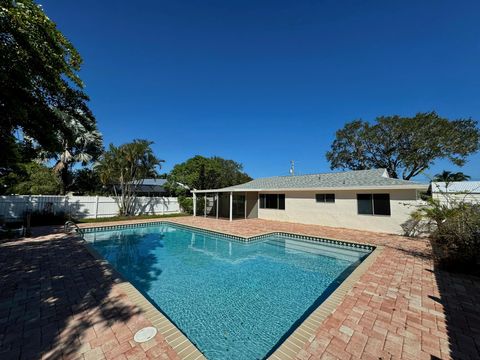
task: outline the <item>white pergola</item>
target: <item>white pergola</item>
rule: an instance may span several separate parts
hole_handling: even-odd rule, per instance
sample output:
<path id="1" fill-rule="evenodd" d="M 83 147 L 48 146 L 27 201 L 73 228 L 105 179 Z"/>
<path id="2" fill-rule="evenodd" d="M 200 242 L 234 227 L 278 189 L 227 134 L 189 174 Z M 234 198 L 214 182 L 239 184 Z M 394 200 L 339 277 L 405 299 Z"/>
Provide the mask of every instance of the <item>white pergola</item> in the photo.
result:
<path id="1" fill-rule="evenodd" d="M 192 190 L 193 198 L 193 216 L 197 216 L 196 206 L 197 200 L 197 193 L 204 194 L 204 212 L 203 216 L 207 218 L 207 194 L 214 194 L 216 210 L 216 219 L 220 218 L 219 217 L 219 193 L 229 193 L 229 220 L 232 221 L 233 219 L 233 191 L 226 191 L 204 190 Z M 245 220 L 247 217 L 247 207 L 246 192 L 240 191 L 245 193 Z"/>

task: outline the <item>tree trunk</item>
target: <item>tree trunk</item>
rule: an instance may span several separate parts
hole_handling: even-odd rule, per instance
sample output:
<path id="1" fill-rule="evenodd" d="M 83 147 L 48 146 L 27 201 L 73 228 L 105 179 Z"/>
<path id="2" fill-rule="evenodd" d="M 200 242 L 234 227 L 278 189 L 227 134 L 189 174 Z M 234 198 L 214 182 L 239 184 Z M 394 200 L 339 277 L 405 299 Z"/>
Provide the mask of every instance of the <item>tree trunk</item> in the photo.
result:
<path id="1" fill-rule="evenodd" d="M 60 175 L 60 179 L 62 184 L 61 187 L 61 195 L 66 195 L 66 194 L 68 190 L 69 182 L 70 178 L 69 169 L 67 164 L 66 163 L 62 169 L 61 168 Z"/>

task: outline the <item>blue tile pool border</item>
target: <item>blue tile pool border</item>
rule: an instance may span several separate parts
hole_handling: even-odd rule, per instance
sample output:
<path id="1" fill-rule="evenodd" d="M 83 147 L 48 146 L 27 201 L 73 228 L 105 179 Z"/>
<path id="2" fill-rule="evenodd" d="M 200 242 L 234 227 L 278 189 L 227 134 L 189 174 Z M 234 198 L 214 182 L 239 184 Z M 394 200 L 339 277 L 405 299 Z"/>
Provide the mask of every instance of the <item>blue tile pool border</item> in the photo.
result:
<path id="1" fill-rule="evenodd" d="M 187 229 L 192 229 L 200 233 L 217 236 L 240 242 L 246 244 L 255 242 L 271 236 L 283 236 L 311 243 L 320 243 L 336 245 L 355 248 L 358 249 L 367 250 L 371 252 L 377 247 L 369 244 L 364 244 L 340 240 L 317 237 L 313 236 L 294 233 L 273 231 L 262 234 L 249 237 L 245 237 L 197 227 L 178 223 L 170 221 L 158 221 L 156 222 L 152 222 L 131 224 L 109 225 L 108 226 L 88 227 L 81 228 L 81 233 L 88 233 L 112 231 L 138 228 L 155 227 L 161 225 L 167 225 Z"/>

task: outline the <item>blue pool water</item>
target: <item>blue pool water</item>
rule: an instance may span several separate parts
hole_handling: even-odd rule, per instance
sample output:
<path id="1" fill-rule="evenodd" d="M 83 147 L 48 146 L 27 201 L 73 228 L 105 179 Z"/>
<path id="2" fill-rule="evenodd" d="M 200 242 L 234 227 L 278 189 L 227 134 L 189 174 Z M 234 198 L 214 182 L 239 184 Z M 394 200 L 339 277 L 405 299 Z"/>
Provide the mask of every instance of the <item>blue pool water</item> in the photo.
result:
<path id="1" fill-rule="evenodd" d="M 306 242 L 287 236 L 270 236 L 247 244 L 223 237 L 169 224 L 150 227 L 95 232 L 85 234 L 86 240 L 127 279 L 138 289 L 150 298 L 200 350 L 209 359 L 262 359 L 312 310 L 322 302 L 370 251 L 344 246 Z"/>

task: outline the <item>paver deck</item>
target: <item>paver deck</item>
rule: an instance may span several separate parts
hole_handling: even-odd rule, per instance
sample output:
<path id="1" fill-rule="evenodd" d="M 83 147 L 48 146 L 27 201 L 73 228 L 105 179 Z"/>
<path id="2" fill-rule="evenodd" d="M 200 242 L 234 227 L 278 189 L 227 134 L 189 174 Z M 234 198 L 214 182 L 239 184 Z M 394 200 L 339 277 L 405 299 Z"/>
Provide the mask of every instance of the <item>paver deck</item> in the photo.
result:
<path id="1" fill-rule="evenodd" d="M 430 247 L 428 241 L 370 232 L 254 219 L 229 221 L 197 217 L 168 218 L 173 222 L 244 236 L 251 236 L 272 231 L 288 232 L 381 245 L 385 248 L 367 271 L 354 285 L 337 308 L 318 328 L 315 334 L 297 354 L 297 359 L 480 359 L 480 278 L 437 271 L 433 266 Z M 132 359 L 153 358 L 176 359 L 177 355 L 159 333 L 151 342 L 140 345 L 133 342 L 133 334 L 137 329 L 151 324 L 143 312 L 122 290 L 121 281 L 100 261 L 93 258 L 78 239 L 60 234 L 52 234 L 27 239 L 4 242 L 0 247 L 0 359 L 38 358 L 59 359 Z"/>

